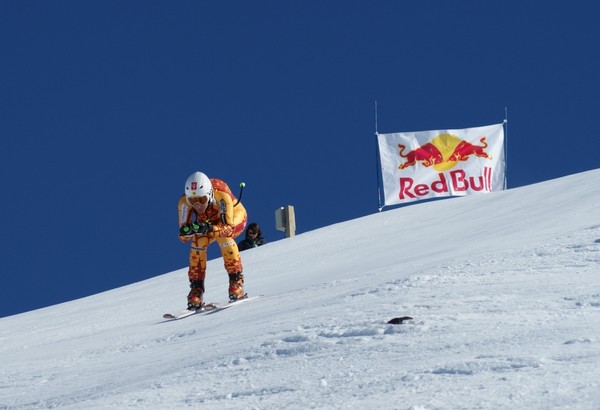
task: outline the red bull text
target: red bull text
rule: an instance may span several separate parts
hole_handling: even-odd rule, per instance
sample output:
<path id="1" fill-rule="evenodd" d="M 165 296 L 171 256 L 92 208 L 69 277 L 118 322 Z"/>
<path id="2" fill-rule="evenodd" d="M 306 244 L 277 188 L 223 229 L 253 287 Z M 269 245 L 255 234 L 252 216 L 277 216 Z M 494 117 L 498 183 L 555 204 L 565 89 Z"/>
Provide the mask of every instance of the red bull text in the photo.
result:
<path id="1" fill-rule="evenodd" d="M 399 200 L 412 199 L 418 199 L 422 197 L 427 197 L 431 192 L 440 193 L 449 193 L 452 195 L 459 195 L 468 191 L 479 192 L 492 192 L 492 168 L 488 167 L 483 167 L 482 175 L 474 175 L 476 176 L 467 175 L 465 171 L 460 169 L 451 171 L 446 173 L 442 172 L 438 173 L 438 178 L 427 184 L 423 183 L 415 184 L 414 178 L 406 177 L 401 177 L 399 180 L 400 185 L 399 196 Z"/>

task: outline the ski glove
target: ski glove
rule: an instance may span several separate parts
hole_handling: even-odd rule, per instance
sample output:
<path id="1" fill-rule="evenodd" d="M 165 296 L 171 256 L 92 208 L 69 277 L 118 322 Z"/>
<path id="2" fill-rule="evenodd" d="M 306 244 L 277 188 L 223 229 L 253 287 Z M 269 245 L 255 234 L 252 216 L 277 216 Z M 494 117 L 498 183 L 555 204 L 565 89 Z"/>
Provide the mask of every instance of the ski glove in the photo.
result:
<path id="1" fill-rule="evenodd" d="M 182 226 L 179 231 L 179 235 L 183 237 L 191 237 L 196 234 L 199 235 L 204 235 L 208 233 L 212 232 L 213 228 L 210 223 L 200 222 L 192 222 L 194 223 L 187 224 Z"/>
<path id="2" fill-rule="evenodd" d="M 211 224 L 210 223 L 200 222 L 194 222 L 196 223 L 192 223 L 192 230 L 193 230 L 195 234 L 202 235 L 212 232 L 213 228 Z"/>
<path id="3" fill-rule="evenodd" d="M 192 229 L 192 224 L 188 224 L 181 226 L 179 231 L 179 235 L 183 237 L 191 237 L 195 234 L 194 233 Z"/>

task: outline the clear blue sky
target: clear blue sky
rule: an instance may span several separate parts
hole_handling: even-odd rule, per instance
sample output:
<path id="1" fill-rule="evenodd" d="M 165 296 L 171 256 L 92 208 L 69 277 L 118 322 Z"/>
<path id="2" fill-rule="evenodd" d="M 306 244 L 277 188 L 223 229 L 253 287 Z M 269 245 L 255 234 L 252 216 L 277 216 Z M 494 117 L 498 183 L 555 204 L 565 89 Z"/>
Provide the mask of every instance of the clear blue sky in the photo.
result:
<path id="1" fill-rule="evenodd" d="M 374 118 L 374 100 L 379 103 L 379 132 L 393 132 L 472 127 L 502 122 L 508 106 L 508 185 L 512 188 L 599 167 L 600 144 L 597 132 L 600 60 L 596 42 L 600 35 L 594 2 L 376 1 L 70 1 L 37 1 L 0 1 L 0 166 L 2 179 L 0 269 L 0 317 L 86 296 L 186 267 L 189 245 L 178 242 L 176 204 L 188 175 L 197 170 L 225 180 L 237 192 L 239 181 L 247 182 L 243 200 L 252 221 L 262 224 L 268 242 L 284 237 L 274 229 L 274 210 L 289 203 L 295 207 L 298 233 L 377 212 Z M 181 302 L 184 306 L 188 284 L 181 282 Z"/>

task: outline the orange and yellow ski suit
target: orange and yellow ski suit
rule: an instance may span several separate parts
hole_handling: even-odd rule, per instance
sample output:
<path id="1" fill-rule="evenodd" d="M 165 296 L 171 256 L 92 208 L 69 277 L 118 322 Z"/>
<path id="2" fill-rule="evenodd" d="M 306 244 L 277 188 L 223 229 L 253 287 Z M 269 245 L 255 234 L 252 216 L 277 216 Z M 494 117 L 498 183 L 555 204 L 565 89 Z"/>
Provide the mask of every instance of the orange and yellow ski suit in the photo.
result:
<path id="1" fill-rule="evenodd" d="M 244 230 L 247 222 L 247 213 L 242 203 L 237 201 L 226 183 L 218 179 L 210 178 L 213 188 L 214 201 L 209 204 L 205 212 L 200 214 L 187 202 L 185 194 L 181 197 L 178 203 L 179 227 L 190 223 L 195 220 L 199 222 L 206 222 L 212 224 L 212 232 L 202 235 L 196 235 L 192 237 L 178 236 L 182 242 L 192 241 L 189 259 L 189 267 L 188 276 L 190 281 L 204 281 L 206 272 L 207 252 L 208 245 L 215 241 L 219 244 L 224 262 L 225 269 L 229 275 L 242 273 L 243 267 L 237 244 L 235 240 Z"/>

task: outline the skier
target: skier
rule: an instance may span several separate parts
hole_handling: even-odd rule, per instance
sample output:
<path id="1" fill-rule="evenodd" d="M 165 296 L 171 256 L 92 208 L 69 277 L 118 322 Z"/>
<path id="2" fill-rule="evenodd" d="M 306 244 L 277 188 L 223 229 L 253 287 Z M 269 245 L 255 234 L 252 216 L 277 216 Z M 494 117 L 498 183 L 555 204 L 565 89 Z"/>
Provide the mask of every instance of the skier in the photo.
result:
<path id="1" fill-rule="evenodd" d="M 191 289 L 187 298 L 188 310 L 202 309 L 207 256 L 207 248 L 214 240 L 219 244 L 224 262 L 225 269 L 229 276 L 229 300 L 234 301 L 246 298 L 247 294 L 243 288 L 242 262 L 235 239 L 243 232 L 247 222 L 247 214 L 245 208 L 234 196 L 226 183 L 216 178 L 209 179 L 204 173 L 195 172 L 188 177 L 185 186 L 185 192 L 178 202 L 179 226 L 179 239 L 183 242 L 191 242 L 188 276 Z"/>
<path id="2" fill-rule="evenodd" d="M 266 242 L 262 235 L 260 227 L 257 223 L 252 223 L 248 225 L 245 237 L 238 245 L 239 250 L 242 251 L 256 247 L 264 245 Z"/>

